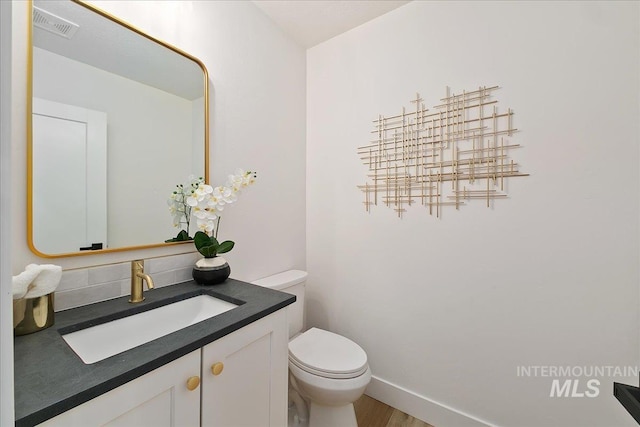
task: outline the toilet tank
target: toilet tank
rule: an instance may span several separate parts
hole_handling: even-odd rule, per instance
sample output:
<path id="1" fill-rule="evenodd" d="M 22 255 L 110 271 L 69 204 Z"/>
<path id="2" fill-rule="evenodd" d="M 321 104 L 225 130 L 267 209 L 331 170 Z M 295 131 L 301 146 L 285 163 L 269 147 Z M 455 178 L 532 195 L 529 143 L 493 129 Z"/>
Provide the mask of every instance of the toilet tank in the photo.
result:
<path id="1" fill-rule="evenodd" d="M 306 278 L 308 274 L 304 271 L 296 270 L 290 270 L 273 275 L 251 282 L 253 284 L 285 292 L 296 296 L 296 301 L 287 307 L 287 314 L 289 325 L 289 339 L 303 331 L 304 325 L 304 307 L 305 285 Z"/>

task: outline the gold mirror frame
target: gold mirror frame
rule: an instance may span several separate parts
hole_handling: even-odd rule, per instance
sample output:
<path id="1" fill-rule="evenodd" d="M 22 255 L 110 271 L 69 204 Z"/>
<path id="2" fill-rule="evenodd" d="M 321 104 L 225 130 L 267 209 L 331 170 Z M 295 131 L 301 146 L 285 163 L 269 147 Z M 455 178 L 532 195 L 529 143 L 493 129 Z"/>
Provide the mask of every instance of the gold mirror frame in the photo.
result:
<path id="1" fill-rule="evenodd" d="M 29 16 L 29 22 L 27 30 L 27 100 L 26 107 L 27 115 L 26 119 L 27 129 L 27 213 L 27 239 L 29 249 L 35 254 L 44 258 L 56 258 L 94 255 L 177 245 L 193 242 L 189 241 L 181 242 L 159 243 L 93 250 L 53 254 L 46 254 L 39 251 L 34 245 L 33 234 L 33 134 L 32 130 L 33 94 L 33 22 L 32 18 L 33 10 L 33 0 L 29 0 L 28 10 Z M 110 14 L 92 5 L 86 3 L 81 0 L 69 0 L 117 24 L 194 62 L 202 69 L 204 81 L 204 182 L 209 182 L 209 82 L 208 72 L 204 64 L 197 58 L 165 42 L 147 34 L 141 30 Z"/>

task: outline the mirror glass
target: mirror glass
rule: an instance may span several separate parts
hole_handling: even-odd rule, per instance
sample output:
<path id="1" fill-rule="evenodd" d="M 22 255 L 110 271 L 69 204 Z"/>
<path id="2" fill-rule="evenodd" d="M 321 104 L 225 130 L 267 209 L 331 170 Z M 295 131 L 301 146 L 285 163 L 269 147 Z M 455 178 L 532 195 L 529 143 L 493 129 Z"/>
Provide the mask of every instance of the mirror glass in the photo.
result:
<path id="1" fill-rule="evenodd" d="M 60 1 L 34 0 L 32 28 L 31 106 L 28 153 L 28 237 L 30 248 L 39 255 L 49 257 L 77 255 L 163 245 L 178 233 L 168 209 L 167 200 L 177 184 L 184 183 L 190 175 L 204 177 L 207 182 L 208 124 L 208 77 L 204 65 L 197 59 L 142 32 L 91 6 L 70 0 Z"/>

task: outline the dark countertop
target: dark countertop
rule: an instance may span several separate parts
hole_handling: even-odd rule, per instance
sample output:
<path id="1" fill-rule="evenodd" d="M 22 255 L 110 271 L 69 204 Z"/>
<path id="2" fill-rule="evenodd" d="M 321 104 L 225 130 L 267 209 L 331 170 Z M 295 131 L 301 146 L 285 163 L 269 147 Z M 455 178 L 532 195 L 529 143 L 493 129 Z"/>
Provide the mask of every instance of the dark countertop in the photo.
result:
<path id="1" fill-rule="evenodd" d="M 614 395 L 634 419 L 640 425 L 640 388 L 638 387 L 628 385 L 614 382 Z"/>
<path id="2" fill-rule="evenodd" d="M 16 426 L 33 426 L 83 403 L 140 376 L 247 325 L 294 302 L 296 296 L 228 278 L 223 284 L 214 286 L 201 286 L 191 281 L 144 292 L 146 301 L 136 304 L 128 303 L 128 296 L 55 313 L 55 325 L 49 328 L 29 335 L 15 337 L 14 343 L 15 377 L 15 410 Z M 60 335 L 61 330 L 65 333 L 113 320 L 201 294 L 206 294 L 240 305 L 236 308 L 196 324 L 95 363 L 87 365 L 73 352 Z"/>

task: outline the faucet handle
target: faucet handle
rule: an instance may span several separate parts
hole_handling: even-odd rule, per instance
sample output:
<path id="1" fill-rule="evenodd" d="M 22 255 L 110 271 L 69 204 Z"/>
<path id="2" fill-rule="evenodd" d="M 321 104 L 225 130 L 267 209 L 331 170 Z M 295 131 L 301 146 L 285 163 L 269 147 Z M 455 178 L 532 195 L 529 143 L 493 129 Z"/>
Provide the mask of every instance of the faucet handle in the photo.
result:
<path id="1" fill-rule="evenodd" d="M 144 273 L 144 260 L 134 260 L 131 264 L 131 297 L 129 302 L 134 303 L 138 303 L 144 301 L 143 290 L 144 284 L 142 283 L 146 280 L 148 289 L 154 289 L 154 284 L 152 279 L 149 275 Z"/>

